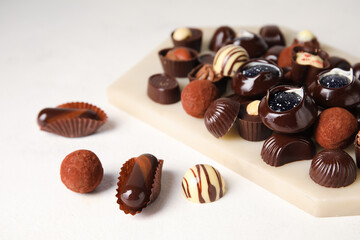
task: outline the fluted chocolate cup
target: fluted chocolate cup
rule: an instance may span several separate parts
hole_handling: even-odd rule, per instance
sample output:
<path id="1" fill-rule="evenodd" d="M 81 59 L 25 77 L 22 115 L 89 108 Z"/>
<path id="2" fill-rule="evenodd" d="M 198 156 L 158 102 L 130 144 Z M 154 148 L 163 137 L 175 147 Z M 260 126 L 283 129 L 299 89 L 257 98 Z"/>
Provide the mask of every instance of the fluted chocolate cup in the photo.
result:
<path id="1" fill-rule="evenodd" d="M 191 32 L 191 36 L 183 40 L 175 40 L 173 37 L 173 35 L 176 30 L 171 33 L 171 38 L 173 43 L 175 47 L 185 47 L 193 49 L 198 52 L 202 51 L 201 50 L 202 42 L 202 38 L 203 34 L 201 30 L 197 28 L 189 28 L 189 29 Z"/>

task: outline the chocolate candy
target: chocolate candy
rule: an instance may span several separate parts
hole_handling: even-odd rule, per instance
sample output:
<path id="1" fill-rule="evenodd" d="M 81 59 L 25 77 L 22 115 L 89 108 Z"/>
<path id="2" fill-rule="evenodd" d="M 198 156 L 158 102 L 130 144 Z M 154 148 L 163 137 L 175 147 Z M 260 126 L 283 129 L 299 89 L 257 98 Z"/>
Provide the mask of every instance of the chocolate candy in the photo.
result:
<path id="1" fill-rule="evenodd" d="M 311 98 L 307 94 L 303 87 L 298 87 L 286 85 L 281 85 L 268 90 L 267 94 L 261 101 L 259 108 L 259 114 L 264 124 L 269 128 L 275 131 L 286 133 L 298 133 L 304 131 L 310 127 L 315 121 L 317 116 L 317 106 Z M 285 102 L 279 103 L 281 106 L 276 107 L 276 100 L 274 106 L 270 108 L 271 99 L 275 99 L 275 95 L 281 96 L 280 93 L 290 94 L 294 93 L 301 97 L 301 102 L 292 102 L 289 104 Z M 295 97 L 294 101 L 298 96 L 294 95 Z M 271 109 L 274 108 L 275 110 Z"/>
<path id="2" fill-rule="evenodd" d="M 159 160 L 154 156 L 150 154 L 144 154 L 129 160 L 123 165 L 120 174 L 117 191 L 117 201 L 121 209 L 127 214 L 129 213 L 133 215 L 139 212 L 157 198 L 161 188 L 160 186 L 161 182 L 161 171 L 163 163 L 163 160 Z"/>
<path id="3" fill-rule="evenodd" d="M 273 86 L 278 84 L 281 80 L 283 76 L 282 70 L 276 66 L 273 62 L 263 59 L 257 59 L 255 60 L 251 60 L 243 64 L 232 79 L 232 87 L 235 93 L 241 96 L 256 98 L 260 98 L 264 96 L 269 88 Z"/>
<path id="4" fill-rule="evenodd" d="M 192 57 L 191 53 L 185 48 L 183 47 L 178 47 L 168 51 L 166 55 L 166 58 L 177 61 L 189 61 Z"/>
<path id="5" fill-rule="evenodd" d="M 320 45 L 313 33 L 309 30 L 303 30 L 298 33 L 296 38 L 294 40 L 293 45 L 299 45 L 314 49 L 319 49 L 320 47 Z"/>
<path id="6" fill-rule="evenodd" d="M 205 53 L 207 54 L 203 54 L 199 56 L 198 55 L 198 60 L 200 64 L 206 64 L 213 65 L 214 60 L 215 56 L 215 54 L 213 53 Z"/>
<path id="7" fill-rule="evenodd" d="M 313 98 L 318 105 L 325 108 L 334 107 L 353 108 L 360 103 L 360 83 L 353 74 L 352 70 L 348 71 L 345 71 L 339 68 L 335 68 L 331 70 L 324 71 L 317 75 L 314 81 L 311 82 L 308 86 L 308 90 L 309 95 Z"/>
<path id="8" fill-rule="evenodd" d="M 257 100 L 253 100 L 255 101 L 250 101 L 241 105 L 240 108 L 239 117 L 237 123 L 237 128 L 240 136 L 244 139 L 250 141 L 260 141 L 264 140 L 269 137 L 273 132 L 263 124 L 260 117 L 258 111 L 258 107 L 261 101 Z"/>
<path id="9" fill-rule="evenodd" d="M 147 93 L 149 97 L 149 98 L 158 103 L 163 104 L 170 104 L 178 102 L 180 99 L 180 92 L 179 85 L 175 78 L 165 74 L 155 74 L 150 77 L 148 83 Z"/>
<path id="10" fill-rule="evenodd" d="M 209 45 L 209 49 L 215 52 L 217 52 L 220 48 L 224 46 L 225 43 L 230 41 L 234 39 L 235 37 L 235 33 L 233 29 L 227 26 L 222 26 L 217 29 L 216 30 L 212 37 Z"/>
<path id="11" fill-rule="evenodd" d="M 267 52 L 268 46 L 264 39 L 260 36 L 246 30 L 242 30 L 238 36 L 236 38 L 231 41 L 227 42 L 227 44 L 232 44 L 234 45 L 243 47 L 247 52 L 250 58 L 258 58 L 262 56 Z"/>
<path id="12" fill-rule="evenodd" d="M 211 103 L 211 104 L 206 111 L 204 117 L 205 126 L 210 133 L 217 138 L 219 138 L 223 136 L 230 130 L 232 126 L 235 122 L 238 114 L 239 113 L 240 103 L 229 98 L 220 98 Z"/>
<path id="13" fill-rule="evenodd" d="M 309 173 L 311 179 L 319 185 L 331 188 L 338 188 L 347 186 L 351 184 L 355 181 L 356 177 L 356 167 L 354 162 L 351 156 L 345 152 L 341 150 L 323 150 L 316 155 L 312 161 Z"/>
<path id="14" fill-rule="evenodd" d="M 345 59 L 340 57 L 334 56 L 332 56 L 328 58 L 328 60 L 330 64 L 330 69 L 335 68 L 339 68 L 343 70 L 349 71 L 351 67 L 350 63 Z"/>
<path id="15" fill-rule="evenodd" d="M 278 62 L 279 57 L 281 53 L 284 49 L 286 47 L 277 45 L 276 46 L 270 47 L 265 54 L 264 57 L 266 60 L 270 60 L 276 63 Z"/>
<path id="16" fill-rule="evenodd" d="M 103 177 L 103 170 L 102 165 L 96 154 L 88 150 L 77 150 L 67 155 L 64 159 L 61 164 L 60 172 L 61 180 L 67 188 L 75 192 L 82 193 L 87 193 L 93 191 L 100 183 Z"/>
<path id="17" fill-rule="evenodd" d="M 278 112 L 282 112 L 290 110 L 295 107 L 301 102 L 302 98 L 300 95 L 295 92 L 289 92 L 285 91 L 283 92 L 277 92 L 269 96 L 268 103 L 269 106 L 273 111 Z"/>
<path id="18" fill-rule="evenodd" d="M 42 110 L 39 112 L 37 120 L 39 126 L 43 128 L 44 127 L 48 124 L 52 123 L 59 120 L 63 120 L 75 118 L 84 118 L 96 120 L 99 120 L 97 113 L 90 109 L 85 109 L 65 108 L 46 108 Z"/>
<path id="19" fill-rule="evenodd" d="M 285 39 L 281 31 L 278 26 L 274 25 L 266 25 L 261 28 L 259 33 L 262 38 L 264 39 L 267 44 L 269 48 L 276 45 L 285 46 Z"/>
<path id="20" fill-rule="evenodd" d="M 303 160 L 312 159 L 316 153 L 316 149 L 315 145 L 312 140 L 308 137 L 300 135 L 294 135 L 275 133 L 265 140 L 261 152 L 261 156 L 265 163 L 277 167 L 289 163 L 296 161 Z"/>
<path id="21" fill-rule="evenodd" d="M 226 188 L 224 180 L 218 170 L 213 167 L 209 165 L 202 164 L 198 164 L 189 169 L 185 174 L 183 178 L 182 184 L 182 188 L 183 194 L 189 201 L 196 203 L 208 203 L 213 202 L 221 198 L 226 193 Z"/>
<path id="22" fill-rule="evenodd" d="M 357 63 L 353 65 L 353 69 L 354 75 L 356 79 L 360 80 L 360 63 Z"/>
<path id="23" fill-rule="evenodd" d="M 201 30 L 196 28 L 177 28 L 171 35 L 172 41 L 175 47 L 184 47 L 192 49 L 198 52 L 200 52 L 202 43 L 202 38 L 203 34 Z"/>
<path id="24" fill-rule="evenodd" d="M 228 76 L 230 77 L 234 76 L 236 72 L 245 62 L 249 60 L 249 57 L 247 51 L 243 48 L 239 46 L 231 45 L 227 45 L 218 50 L 215 56 L 214 60 L 213 67 L 215 71 L 216 72 L 224 76 Z"/>
<path id="25" fill-rule="evenodd" d="M 192 35 L 192 33 L 190 29 L 188 28 L 182 27 L 177 29 L 173 32 L 172 36 L 175 41 L 182 41 L 186 39 L 191 37 Z"/>
<path id="26" fill-rule="evenodd" d="M 310 65 L 319 68 L 323 68 L 324 64 L 324 62 L 322 58 L 316 55 L 310 54 L 312 53 L 304 52 L 297 52 L 296 55 L 296 62 L 301 65 Z"/>
<path id="27" fill-rule="evenodd" d="M 356 135 L 354 143 L 355 148 L 355 152 L 357 167 L 360 168 L 360 130 Z"/>

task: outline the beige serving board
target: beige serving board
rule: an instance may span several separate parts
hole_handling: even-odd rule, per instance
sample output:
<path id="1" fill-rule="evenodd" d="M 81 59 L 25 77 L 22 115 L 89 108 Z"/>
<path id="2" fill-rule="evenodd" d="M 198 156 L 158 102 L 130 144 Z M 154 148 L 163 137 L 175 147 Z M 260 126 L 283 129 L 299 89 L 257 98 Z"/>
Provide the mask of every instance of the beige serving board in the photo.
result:
<path id="1" fill-rule="evenodd" d="M 110 86 L 107 90 L 109 101 L 120 109 L 155 127 L 195 149 L 252 181 L 305 211 L 315 216 L 322 217 L 337 216 L 360 215 L 360 174 L 354 183 L 347 187 L 338 189 L 332 189 L 320 186 L 313 182 L 308 174 L 311 161 L 301 161 L 292 163 L 279 167 L 272 167 L 264 163 L 260 156 L 263 142 L 251 142 L 241 139 L 234 128 L 222 139 L 216 139 L 206 130 L 203 120 L 194 118 L 186 114 L 182 107 L 180 102 L 170 105 L 162 105 L 155 103 L 148 98 L 146 92 L 148 77 L 153 74 L 163 72 L 158 56 L 158 50 L 172 46 L 170 38 L 155 49 L 129 71 Z M 348 59 L 351 63 L 360 62 L 360 60 L 331 47 L 321 46 L 332 55 L 336 55 Z M 216 28 L 202 28 L 204 34 L 202 52 L 206 52 L 210 38 Z M 287 43 L 291 43 L 295 35 L 294 31 L 282 27 Z M 258 27 L 247 27 L 236 27 L 235 30 L 245 29 L 258 33 Z M 188 79 L 182 78 L 178 80 L 182 89 L 188 83 Z M 354 151 L 350 148 L 349 152 L 354 158 Z"/>

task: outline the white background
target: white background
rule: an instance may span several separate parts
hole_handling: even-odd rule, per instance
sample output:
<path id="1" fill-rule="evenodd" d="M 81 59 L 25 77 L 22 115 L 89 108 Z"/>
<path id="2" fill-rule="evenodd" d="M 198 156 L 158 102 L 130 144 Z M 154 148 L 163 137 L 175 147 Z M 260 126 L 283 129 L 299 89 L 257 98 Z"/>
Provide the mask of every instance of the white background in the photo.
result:
<path id="1" fill-rule="evenodd" d="M 286 26 L 297 31 L 308 28 L 313 31 L 321 42 L 342 49 L 348 53 L 360 57 L 359 31 L 360 15 L 360 1 L 355 1 L 245 1 L 117 1 L 22 1 L 0 0 L 0 132 L 0 239 L 221 239 L 358 239 L 360 235 L 360 217 L 315 218 L 170 137 L 121 111 L 108 103 L 106 95 L 106 88 L 167 37 L 173 29 L 181 26 L 262 25 L 271 23 Z M 136 217 L 126 215 L 118 209 L 115 196 L 118 172 L 125 160 L 149 151 L 159 158 L 165 159 L 162 190 L 158 200 Z M 109 121 L 98 133 L 84 138 L 68 139 L 40 131 L 36 123 L 37 114 L 42 108 L 55 106 L 70 101 L 85 101 L 101 107 L 109 115 Z M 105 173 L 102 183 L 92 194 L 75 194 L 64 187 L 60 179 L 59 173 L 61 161 L 69 153 L 78 149 L 89 149 L 96 153 L 102 162 Z M 197 163 L 206 163 L 215 166 L 222 174 L 228 186 L 228 193 L 216 203 L 201 205 L 193 204 L 184 199 L 181 192 L 181 179 L 186 170 Z"/>

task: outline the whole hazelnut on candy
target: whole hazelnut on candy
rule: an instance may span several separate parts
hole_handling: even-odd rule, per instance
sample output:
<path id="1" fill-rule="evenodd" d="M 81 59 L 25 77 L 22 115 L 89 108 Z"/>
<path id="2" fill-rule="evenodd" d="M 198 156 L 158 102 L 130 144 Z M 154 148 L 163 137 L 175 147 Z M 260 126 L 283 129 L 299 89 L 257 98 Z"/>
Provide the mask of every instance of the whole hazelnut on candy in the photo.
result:
<path id="1" fill-rule="evenodd" d="M 174 40 L 181 41 L 186 39 L 192 36 L 192 33 L 190 29 L 188 28 L 182 27 L 177 29 L 176 29 L 173 34 L 172 36 Z"/>

